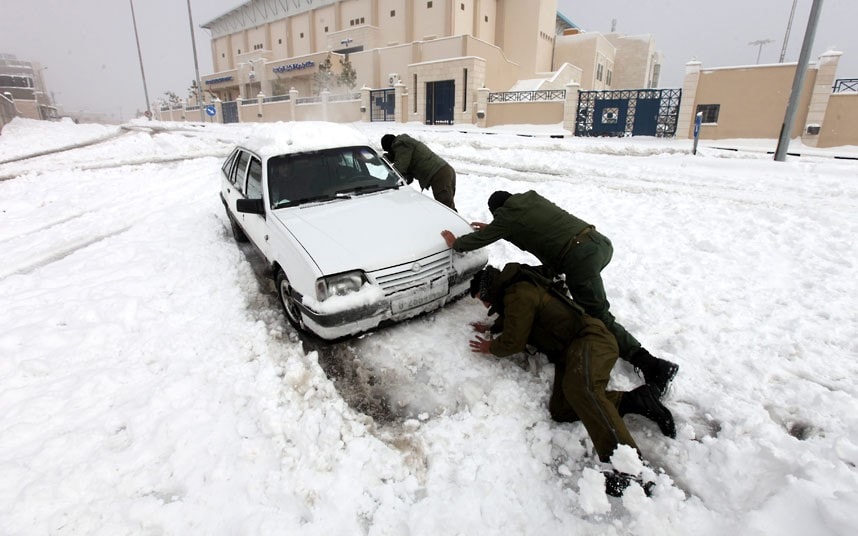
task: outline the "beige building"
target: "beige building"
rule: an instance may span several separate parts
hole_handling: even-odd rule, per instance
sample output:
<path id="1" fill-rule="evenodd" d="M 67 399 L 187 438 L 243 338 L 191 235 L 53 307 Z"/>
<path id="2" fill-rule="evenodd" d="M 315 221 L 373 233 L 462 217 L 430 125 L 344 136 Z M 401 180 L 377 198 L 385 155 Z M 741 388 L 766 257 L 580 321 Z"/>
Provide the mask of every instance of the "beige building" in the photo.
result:
<path id="1" fill-rule="evenodd" d="M 19 59 L 15 56 L 10 54 L 0 54 L 0 127 L 15 117 L 23 117 L 33 119 L 57 119 L 57 112 L 47 91 L 43 75 L 44 68 L 37 63 Z"/>
<path id="2" fill-rule="evenodd" d="M 573 23 L 557 12 L 557 0 L 298 0 L 292 1 L 252 0 L 202 26 L 211 31 L 214 72 L 202 79 L 207 96 L 227 101 L 286 96 L 294 89 L 303 99 L 320 94 L 319 66 L 329 57 L 334 75 L 340 74 L 346 57 L 357 75 L 353 88 L 333 87 L 331 93 L 348 93 L 362 87 L 381 89 L 403 84 L 406 97 L 399 102 L 408 107 L 405 120 L 434 122 L 475 123 L 477 116 L 478 89 L 487 88 L 494 92 L 563 89 L 568 83 L 578 83 L 586 90 L 618 87 L 611 80 L 612 75 L 636 84 L 655 84 L 658 70 L 652 40 L 628 39 L 618 35 L 582 34 L 564 37 L 557 32 L 576 31 Z M 643 57 L 643 66 L 627 65 Z"/>

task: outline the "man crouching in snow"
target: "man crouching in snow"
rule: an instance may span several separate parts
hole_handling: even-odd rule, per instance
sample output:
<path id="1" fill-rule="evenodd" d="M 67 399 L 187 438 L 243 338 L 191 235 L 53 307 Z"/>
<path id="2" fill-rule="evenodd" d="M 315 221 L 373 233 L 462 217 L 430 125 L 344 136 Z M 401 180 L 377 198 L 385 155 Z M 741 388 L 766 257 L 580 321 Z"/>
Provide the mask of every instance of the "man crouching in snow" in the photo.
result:
<path id="1" fill-rule="evenodd" d="M 487 339 L 477 336 L 469 342 L 472 351 L 503 357 L 522 352 L 528 343 L 544 354 L 555 366 L 554 386 L 549 403 L 549 410 L 553 419 L 560 422 L 582 421 L 602 462 L 608 463 L 618 445 L 627 445 L 641 453 L 621 417 L 630 413 L 642 415 L 654 421 L 665 436 L 676 437 L 675 424 L 671 412 L 658 401 L 659 395 L 650 385 L 643 385 L 629 392 L 606 391 L 611 371 L 618 357 L 618 346 L 615 338 L 600 320 L 588 315 L 564 293 L 552 287 L 551 282 L 537 268 L 510 262 L 500 271 L 490 266 L 477 274 L 472 281 L 470 291 L 472 297 L 479 298 L 491 313 L 499 315 L 493 325 L 473 323 L 475 330 L 483 332 L 488 330 L 500 336 Z M 605 473 L 607 494 L 619 497 L 634 477 L 616 471 Z M 649 495 L 654 484 L 639 482 Z"/>

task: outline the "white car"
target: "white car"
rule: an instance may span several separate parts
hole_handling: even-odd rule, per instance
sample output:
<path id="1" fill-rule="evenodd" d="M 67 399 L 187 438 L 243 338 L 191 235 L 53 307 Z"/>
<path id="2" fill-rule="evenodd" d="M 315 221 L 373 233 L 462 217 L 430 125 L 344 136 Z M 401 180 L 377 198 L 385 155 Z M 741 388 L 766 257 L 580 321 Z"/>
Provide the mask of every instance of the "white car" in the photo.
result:
<path id="1" fill-rule="evenodd" d="M 473 231 L 468 223 L 454 211 L 412 188 L 371 146 L 365 136 L 349 126 L 317 122 L 293 122 L 258 126 L 253 137 L 235 148 L 223 164 L 221 197 L 237 241 L 250 240 L 266 259 L 288 320 L 298 329 L 311 332 L 324 339 L 336 339 L 367 331 L 385 323 L 399 321 L 440 307 L 467 291 L 471 277 L 487 264 L 485 252 L 456 253 L 447 247 L 440 231 L 449 229 L 458 235 Z"/>

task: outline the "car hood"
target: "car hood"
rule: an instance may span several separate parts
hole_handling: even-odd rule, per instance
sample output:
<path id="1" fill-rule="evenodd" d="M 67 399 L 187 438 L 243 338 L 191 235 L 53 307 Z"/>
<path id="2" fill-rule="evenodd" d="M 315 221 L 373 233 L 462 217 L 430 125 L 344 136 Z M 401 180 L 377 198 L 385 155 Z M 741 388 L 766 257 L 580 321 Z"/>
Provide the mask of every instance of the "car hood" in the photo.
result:
<path id="1" fill-rule="evenodd" d="M 448 208 L 409 187 L 401 187 L 397 190 L 361 195 L 348 199 L 274 210 L 274 215 L 288 230 L 309 254 L 323 274 L 333 274 L 355 269 L 371 271 L 414 260 L 448 249 L 440 232 L 447 228 L 458 236 L 472 230 L 466 221 Z"/>

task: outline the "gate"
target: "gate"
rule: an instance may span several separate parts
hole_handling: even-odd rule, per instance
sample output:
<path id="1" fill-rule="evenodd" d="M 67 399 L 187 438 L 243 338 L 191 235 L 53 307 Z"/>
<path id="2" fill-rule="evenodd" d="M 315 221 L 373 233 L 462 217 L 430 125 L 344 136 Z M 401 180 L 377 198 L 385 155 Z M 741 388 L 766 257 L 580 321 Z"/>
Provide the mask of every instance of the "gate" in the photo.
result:
<path id="1" fill-rule="evenodd" d="M 223 123 L 235 123 L 239 122 L 238 111 L 238 106 L 236 101 L 222 102 Z"/>
<path id="2" fill-rule="evenodd" d="M 673 137 L 676 131 L 681 97 L 681 89 L 635 89 L 631 90 L 579 91 L 576 127 L 576 136 L 622 136 L 626 135 L 639 136 Z"/>
<path id="3" fill-rule="evenodd" d="M 390 89 L 374 90 L 370 92 L 370 121 L 395 121 L 395 89 Z"/>
<path id="4" fill-rule="evenodd" d="M 455 86 L 454 80 L 426 82 L 426 115 L 425 124 L 443 124 L 450 125 L 454 124 Z"/>

